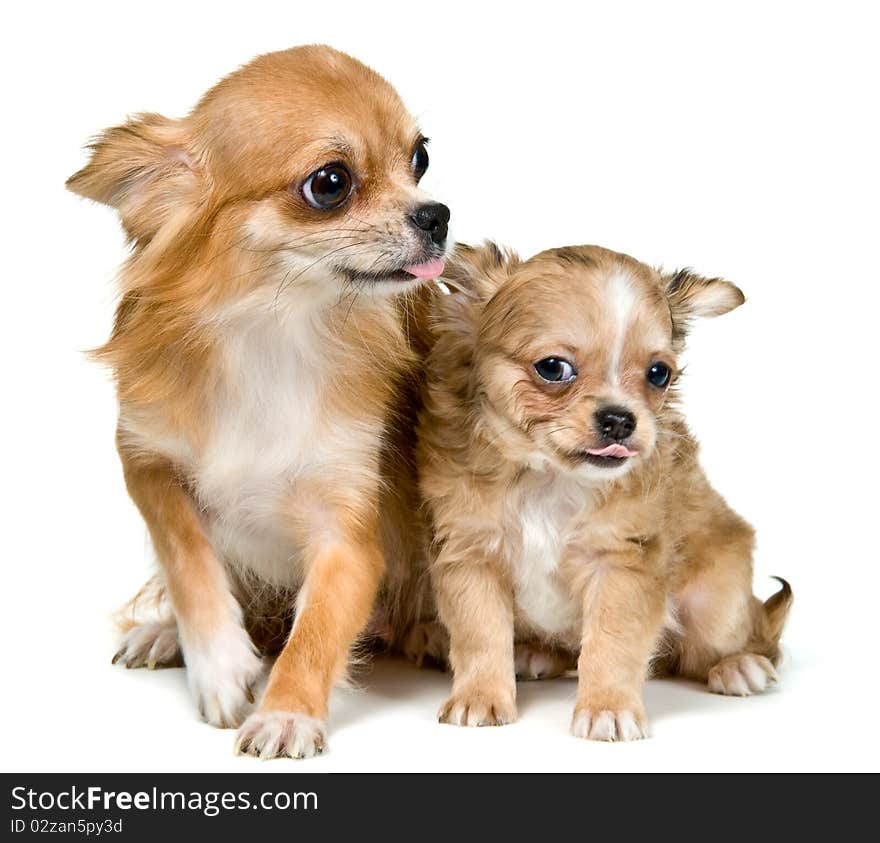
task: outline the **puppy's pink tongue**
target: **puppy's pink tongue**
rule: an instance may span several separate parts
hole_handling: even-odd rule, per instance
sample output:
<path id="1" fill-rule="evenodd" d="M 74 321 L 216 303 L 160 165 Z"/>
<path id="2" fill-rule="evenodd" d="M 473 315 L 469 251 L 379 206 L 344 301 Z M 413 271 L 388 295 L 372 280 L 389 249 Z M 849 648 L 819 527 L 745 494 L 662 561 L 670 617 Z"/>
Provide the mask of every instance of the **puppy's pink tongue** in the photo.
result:
<path id="1" fill-rule="evenodd" d="M 410 265 L 403 267 L 403 271 L 416 277 L 422 279 L 434 279 L 438 277 L 442 274 L 445 265 L 443 260 L 439 259 L 436 259 L 422 263 Z"/>
<path id="2" fill-rule="evenodd" d="M 612 444 L 601 449 L 587 449 L 587 453 L 597 456 L 604 457 L 626 458 L 636 456 L 637 452 L 631 450 L 620 444 Z"/>

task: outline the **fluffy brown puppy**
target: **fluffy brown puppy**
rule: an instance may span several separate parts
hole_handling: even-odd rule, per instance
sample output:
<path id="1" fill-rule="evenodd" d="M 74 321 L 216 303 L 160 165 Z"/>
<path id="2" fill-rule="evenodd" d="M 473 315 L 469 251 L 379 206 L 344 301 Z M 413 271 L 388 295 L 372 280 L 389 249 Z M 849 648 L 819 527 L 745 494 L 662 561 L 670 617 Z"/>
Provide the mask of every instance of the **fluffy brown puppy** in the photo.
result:
<path id="1" fill-rule="evenodd" d="M 402 320 L 402 301 L 420 281 L 442 271 L 449 212 L 417 187 L 427 164 L 425 139 L 390 84 L 353 58 L 324 46 L 309 46 L 261 56 L 209 90 L 189 116 L 178 121 L 147 113 L 103 133 L 93 144 L 90 162 L 67 182 L 71 191 L 117 208 L 133 249 L 120 278 L 122 294 L 111 339 L 96 354 L 114 371 L 120 402 L 118 445 L 128 489 L 147 523 L 160 564 L 161 583 L 173 613 L 165 621 L 130 628 L 117 658 L 130 667 L 171 662 L 182 652 L 194 698 L 207 722 L 228 728 L 243 722 L 262 662 L 251 634 L 292 619 L 292 631 L 272 670 L 264 696 L 239 733 L 239 750 L 266 757 L 311 755 L 323 749 L 329 690 L 345 669 L 350 648 L 368 621 L 385 567 L 379 535 L 396 542 L 394 526 L 380 525 L 381 465 L 400 386 L 413 359 Z"/>
<path id="2" fill-rule="evenodd" d="M 725 280 L 703 278 L 687 271 L 667 277 L 627 256 L 593 246 L 553 249 L 524 262 L 490 244 L 478 250 L 460 246 L 458 259 L 447 273 L 453 293 L 434 299 L 435 344 L 429 356 L 427 397 L 419 428 L 420 481 L 436 535 L 432 574 L 441 618 L 449 633 L 454 688 L 439 717 L 458 725 L 496 725 L 516 719 L 514 642 L 539 645 L 533 652 L 550 666 L 564 652 L 577 667 L 580 686 L 571 731 L 582 738 L 628 741 L 648 734 L 641 688 L 652 663 L 708 683 L 713 692 L 742 695 L 762 690 L 775 677 L 779 639 L 792 596 L 787 585 L 764 605 L 751 593 L 753 531 L 711 488 L 697 462 L 697 446 L 675 405 L 677 362 L 691 318 L 723 314 L 744 302 L 741 290 Z"/>

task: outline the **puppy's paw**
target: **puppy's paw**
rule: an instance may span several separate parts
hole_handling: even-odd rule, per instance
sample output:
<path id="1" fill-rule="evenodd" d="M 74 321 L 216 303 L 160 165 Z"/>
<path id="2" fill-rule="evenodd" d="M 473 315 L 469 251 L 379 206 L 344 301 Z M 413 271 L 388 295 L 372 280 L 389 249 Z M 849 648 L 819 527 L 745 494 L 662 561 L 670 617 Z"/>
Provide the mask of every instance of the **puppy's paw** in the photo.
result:
<path id="1" fill-rule="evenodd" d="M 631 741 L 647 738 L 649 734 L 646 716 L 640 702 L 633 700 L 628 703 L 612 705 L 610 700 L 598 700 L 578 705 L 575 710 L 570 731 L 575 737 L 599 741 Z"/>
<path id="2" fill-rule="evenodd" d="M 239 731 L 235 746 L 236 754 L 250 755 L 265 760 L 282 757 L 286 757 L 298 759 L 311 757 L 324 751 L 326 738 L 324 722 L 318 719 L 302 713 L 278 711 L 257 712 L 250 715 Z"/>
<path id="3" fill-rule="evenodd" d="M 462 726 L 500 726 L 515 722 L 517 716 L 514 691 L 501 688 L 496 689 L 485 686 L 468 688 L 460 691 L 454 691 L 452 696 L 443 705 L 439 713 L 439 722 Z"/>
<path id="4" fill-rule="evenodd" d="M 537 645 L 525 643 L 520 643 L 515 646 L 515 670 L 517 679 L 530 680 L 554 678 L 561 675 L 576 665 L 573 657 L 563 651 L 548 647 L 541 647 Z"/>
<path id="5" fill-rule="evenodd" d="M 766 657 L 749 653 L 743 653 L 727 657 L 710 669 L 708 676 L 708 684 L 710 691 L 723 695 L 746 696 L 764 691 L 770 682 L 776 682 L 778 678 L 774 666 Z"/>
<path id="6" fill-rule="evenodd" d="M 203 645 L 185 647 L 185 658 L 190 689 L 203 719 L 211 725 L 220 728 L 235 728 L 241 724 L 255 700 L 255 692 L 260 683 L 263 672 L 263 664 L 245 630 L 240 627 L 230 626 Z"/>
<path id="7" fill-rule="evenodd" d="M 138 668 L 146 666 L 150 670 L 158 667 L 181 666 L 183 662 L 180 649 L 177 625 L 174 619 L 135 625 L 124 635 L 120 648 L 111 660 L 113 664 L 119 663 L 128 668 Z"/>
<path id="8" fill-rule="evenodd" d="M 415 624 L 406 634 L 403 639 L 402 648 L 404 655 L 421 667 L 426 658 L 445 667 L 448 663 L 449 641 L 448 633 L 439 621 Z"/>

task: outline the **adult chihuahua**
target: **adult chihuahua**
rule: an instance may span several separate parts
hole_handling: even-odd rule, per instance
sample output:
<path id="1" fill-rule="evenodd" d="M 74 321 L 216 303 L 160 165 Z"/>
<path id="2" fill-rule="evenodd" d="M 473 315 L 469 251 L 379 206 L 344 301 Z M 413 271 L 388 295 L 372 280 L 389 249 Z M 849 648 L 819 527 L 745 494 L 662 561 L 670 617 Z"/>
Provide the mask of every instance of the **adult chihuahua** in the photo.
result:
<path id="1" fill-rule="evenodd" d="M 393 436 L 396 397 L 414 359 L 402 313 L 419 280 L 438 276 L 444 267 L 449 211 L 418 188 L 428 164 L 426 140 L 392 87 L 376 73 L 347 55 L 321 45 L 262 55 L 212 88 L 185 119 L 143 114 L 97 138 L 87 165 L 67 181 L 71 191 L 116 208 L 134 250 L 121 273 L 121 297 L 111 338 L 96 354 L 115 373 L 120 409 L 117 442 L 128 490 L 146 521 L 160 565 L 160 581 L 172 613 L 163 621 L 131 627 L 116 658 L 131 667 L 172 662 L 182 653 L 193 695 L 209 724 L 236 727 L 246 715 L 263 666 L 254 637 L 281 614 L 293 623 L 258 707 L 240 727 L 238 749 L 261 757 L 310 756 L 324 748 L 328 693 L 346 667 L 350 647 L 368 622 L 386 564 L 380 537 L 395 531 L 380 521 L 383 454 Z"/>

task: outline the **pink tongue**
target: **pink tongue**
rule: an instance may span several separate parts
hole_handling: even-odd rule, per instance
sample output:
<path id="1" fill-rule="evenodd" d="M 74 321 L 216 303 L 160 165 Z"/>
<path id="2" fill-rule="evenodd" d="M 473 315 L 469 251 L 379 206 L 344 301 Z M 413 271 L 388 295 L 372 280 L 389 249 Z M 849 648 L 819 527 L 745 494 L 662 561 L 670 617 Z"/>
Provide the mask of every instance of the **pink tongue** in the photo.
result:
<path id="1" fill-rule="evenodd" d="M 625 446 L 618 444 L 612 444 L 602 449 L 587 449 L 586 452 L 592 455 L 603 457 L 608 457 L 623 458 L 636 456 L 637 452 L 629 450 Z"/>
<path id="2" fill-rule="evenodd" d="M 422 263 L 410 265 L 403 267 L 403 271 L 421 279 L 435 279 L 441 275 L 445 265 L 443 260 L 437 259 Z"/>

